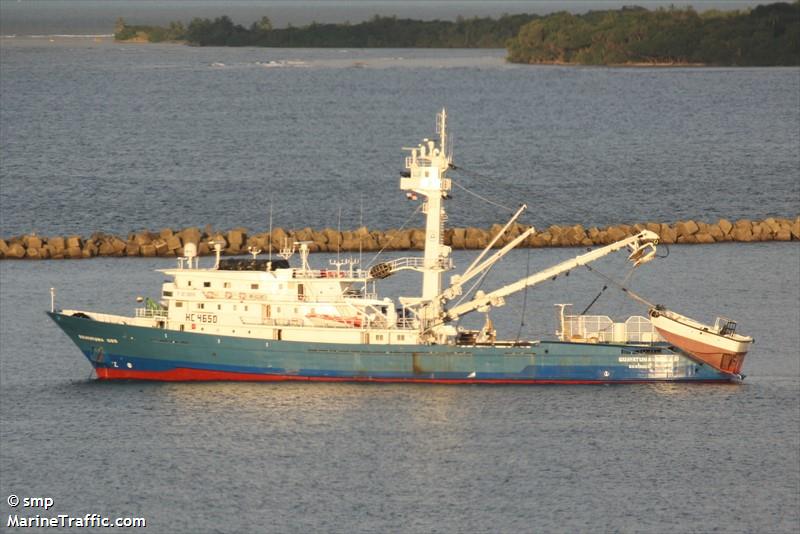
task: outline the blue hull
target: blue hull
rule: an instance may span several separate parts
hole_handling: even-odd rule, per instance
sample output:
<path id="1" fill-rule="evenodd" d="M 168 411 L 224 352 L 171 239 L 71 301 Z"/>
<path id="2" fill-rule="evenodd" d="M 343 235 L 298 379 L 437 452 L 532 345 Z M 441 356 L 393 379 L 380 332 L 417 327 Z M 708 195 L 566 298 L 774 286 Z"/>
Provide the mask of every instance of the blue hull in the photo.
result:
<path id="1" fill-rule="evenodd" d="M 291 380 L 509 384 L 562 383 L 629 383 L 687 381 L 696 382 L 737 382 L 740 376 L 723 373 L 692 359 L 674 347 L 665 344 L 629 345 L 595 344 L 543 341 L 524 346 L 378 345 L 357 345 L 266 340 L 167 330 L 106 323 L 57 313 L 47 313 L 81 350 L 102 379 L 187 380 L 241 380 L 264 381 Z"/>

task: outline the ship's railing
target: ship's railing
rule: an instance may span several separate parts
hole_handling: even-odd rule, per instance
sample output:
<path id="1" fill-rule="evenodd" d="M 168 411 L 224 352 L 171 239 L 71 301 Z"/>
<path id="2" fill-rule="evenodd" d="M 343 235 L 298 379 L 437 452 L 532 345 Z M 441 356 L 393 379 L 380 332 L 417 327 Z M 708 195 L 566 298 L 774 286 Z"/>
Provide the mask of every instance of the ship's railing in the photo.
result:
<path id="1" fill-rule="evenodd" d="M 249 320 L 244 318 L 240 318 L 242 324 L 249 325 L 276 326 L 303 326 L 307 324 L 303 319 L 269 319 Z M 379 319 L 367 321 L 362 325 L 355 325 L 351 323 L 343 322 L 338 324 L 333 321 L 327 324 L 314 325 L 317 328 L 342 328 L 346 329 L 375 328 L 386 328 L 387 324 L 386 319 Z M 412 319 L 399 319 L 396 324 L 396 328 L 400 330 L 408 330 L 417 329 Z"/>
<path id="2" fill-rule="evenodd" d="M 247 323 L 245 324 L 261 324 L 269 326 L 301 326 L 305 323 L 300 319 L 265 319 L 259 322 Z"/>
<path id="3" fill-rule="evenodd" d="M 311 269 L 301 269 L 293 269 L 292 277 L 296 279 L 317 279 L 321 278 L 340 279 L 363 279 L 369 276 L 368 272 L 363 270 L 354 270 L 353 272 L 341 270 Z"/>
<path id="4" fill-rule="evenodd" d="M 625 322 L 626 339 L 631 342 L 640 342 L 644 343 L 660 341 L 663 340 L 647 317 L 637 316 L 630 316 Z"/>
<path id="5" fill-rule="evenodd" d="M 424 257 L 402 257 L 384 263 L 389 266 L 390 266 L 392 271 L 400 270 L 398 269 L 402 268 L 420 268 L 424 267 Z"/>
<path id="6" fill-rule="evenodd" d="M 343 295 L 344 298 L 353 299 L 377 299 L 377 293 L 373 292 L 365 291 L 363 289 L 350 288 L 344 292 Z"/>
<path id="7" fill-rule="evenodd" d="M 169 312 L 165 309 L 138 308 L 135 308 L 135 318 L 167 318 Z"/>
<path id="8" fill-rule="evenodd" d="M 397 328 L 402 329 L 415 329 L 416 327 L 414 319 L 410 318 L 398 318 L 396 324 Z"/>
<path id="9" fill-rule="evenodd" d="M 608 316 L 592 315 L 565 315 L 563 319 L 561 338 L 565 341 L 583 341 L 603 343 L 650 343 L 663 340 L 645 316 L 631 316 L 624 322 L 613 322 Z"/>

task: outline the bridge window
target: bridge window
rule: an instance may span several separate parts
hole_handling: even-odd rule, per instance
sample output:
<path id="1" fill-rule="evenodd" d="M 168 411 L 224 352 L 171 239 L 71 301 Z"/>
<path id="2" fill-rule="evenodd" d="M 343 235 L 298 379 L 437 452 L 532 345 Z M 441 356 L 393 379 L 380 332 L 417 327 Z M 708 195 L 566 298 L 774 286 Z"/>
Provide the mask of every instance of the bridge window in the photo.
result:
<path id="1" fill-rule="evenodd" d="M 163 296 L 168 297 L 170 297 L 174 294 L 170 291 L 163 291 Z"/>
<path id="2" fill-rule="evenodd" d="M 183 302 L 181 301 L 175 301 L 174 306 L 177 307 L 183 307 Z"/>
<path id="3" fill-rule="evenodd" d="M 206 287 L 210 287 L 211 285 L 211 283 L 207 281 L 205 281 L 204 283 L 203 281 L 203 286 Z"/>
<path id="4" fill-rule="evenodd" d="M 204 309 L 204 303 L 198 303 L 197 305 L 197 309 Z"/>
<path id="5" fill-rule="evenodd" d="M 231 287 L 231 283 L 229 282 L 224 282 L 223 287 L 225 288 L 229 288 Z"/>
<path id="6" fill-rule="evenodd" d="M 260 289 L 259 288 L 259 284 L 255 283 L 256 284 L 251 284 L 250 288 L 254 290 Z"/>

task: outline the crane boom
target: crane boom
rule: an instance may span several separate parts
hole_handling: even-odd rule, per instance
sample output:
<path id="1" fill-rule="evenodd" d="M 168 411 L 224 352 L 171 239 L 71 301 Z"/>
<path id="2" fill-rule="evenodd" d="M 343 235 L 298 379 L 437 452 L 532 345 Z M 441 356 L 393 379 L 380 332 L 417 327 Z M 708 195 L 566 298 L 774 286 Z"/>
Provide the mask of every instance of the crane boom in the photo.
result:
<path id="1" fill-rule="evenodd" d="M 457 319 L 462 315 L 481 308 L 486 308 L 490 306 L 500 306 L 504 304 L 504 297 L 540 283 L 577 267 L 585 265 L 626 247 L 630 247 L 632 251 L 629 257 L 636 266 L 652 259 L 659 236 L 652 231 L 644 230 L 639 233 L 606 246 L 568 260 L 486 294 L 477 293 L 474 299 L 449 309 L 445 311 L 442 318 L 443 322 L 449 322 Z M 648 249 L 652 249 L 651 253 L 643 253 Z"/>

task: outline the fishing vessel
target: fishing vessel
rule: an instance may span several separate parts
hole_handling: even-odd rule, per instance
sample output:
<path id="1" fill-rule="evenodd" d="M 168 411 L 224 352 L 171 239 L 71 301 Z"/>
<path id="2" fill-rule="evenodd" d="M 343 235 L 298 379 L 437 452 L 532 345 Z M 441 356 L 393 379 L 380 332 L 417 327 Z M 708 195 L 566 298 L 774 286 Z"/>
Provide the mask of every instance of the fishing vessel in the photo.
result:
<path id="1" fill-rule="evenodd" d="M 277 258 L 260 256 L 256 249 L 250 258 L 221 258 L 222 243 L 213 244 L 216 254 L 212 266 L 200 267 L 196 243 L 186 243 L 175 268 L 160 271 L 169 278 L 162 286 L 158 301 L 149 299 L 132 317 L 75 309 L 55 309 L 54 296 L 49 315 L 82 351 L 100 379 L 294 381 L 347 381 L 470 384 L 562 384 L 633 383 L 668 381 L 731 382 L 742 380 L 741 366 L 752 339 L 733 332 L 729 321 L 714 329 L 648 302 L 648 317 L 638 315 L 617 323 L 605 316 L 572 314 L 569 305 L 559 304 L 559 328 L 553 340 L 503 340 L 497 336 L 488 311 L 504 305 L 506 297 L 548 281 L 614 253 L 624 252 L 634 268 L 654 260 L 659 236 L 648 230 L 585 253 L 491 291 L 472 291 L 477 280 L 535 230 L 531 227 L 511 239 L 500 240 L 525 209 L 523 205 L 466 269 L 445 281 L 445 273 L 454 270 L 450 247 L 444 244 L 445 202 L 450 201 L 452 158 L 448 143 L 446 111 L 437 115 L 437 140 L 427 139 L 409 150 L 399 188 L 415 199 L 421 197 L 425 223 L 424 254 L 378 262 L 363 268 L 354 260 L 333 261 L 326 269 L 311 266 L 309 242 L 285 243 Z M 378 296 L 379 281 L 407 269 L 422 274 L 421 290 L 396 300 Z M 478 330 L 461 327 L 458 320 L 471 313 L 486 313 L 485 325 Z"/>

